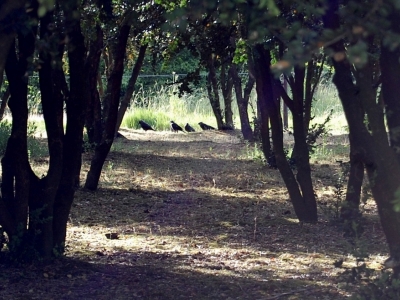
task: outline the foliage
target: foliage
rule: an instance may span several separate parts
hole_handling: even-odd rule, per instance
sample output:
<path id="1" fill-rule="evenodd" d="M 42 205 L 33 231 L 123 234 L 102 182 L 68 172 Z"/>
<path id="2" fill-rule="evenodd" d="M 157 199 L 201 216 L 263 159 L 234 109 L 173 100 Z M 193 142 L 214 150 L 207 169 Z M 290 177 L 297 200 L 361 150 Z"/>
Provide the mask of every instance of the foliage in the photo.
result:
<path id="1" fill-rule="evenodd" d="M 4 120 L 0 122 L 0 155 L 4 155 L 6 148 L 8 139 L 11 133 L 11 126 L 12 126 L 11 122 L 7 121 L 8 120 Z"/>
<path id="2" fill-rule="evenodd" d="M 327 126 L 328 123 L 331 119 L 333 113 L 332 109 L 329 114 L 328 114 L 323 122 L 319 124 L 317 123 L 312 124 L 308 130 L 308 132 L 306 138 L 307 146 L 308 144 L 310 154 L 312 154 L 315 152 L 315 148 L 320 146 L 316 144 L 318 138 L 325 136 L 329 134 Z"/>

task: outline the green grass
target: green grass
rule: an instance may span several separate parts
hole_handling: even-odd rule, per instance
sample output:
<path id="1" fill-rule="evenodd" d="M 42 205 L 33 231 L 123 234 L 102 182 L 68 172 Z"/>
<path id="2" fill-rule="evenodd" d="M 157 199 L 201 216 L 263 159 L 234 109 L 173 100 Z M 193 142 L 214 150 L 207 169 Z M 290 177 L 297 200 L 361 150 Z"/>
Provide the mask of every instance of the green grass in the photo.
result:
<path id="1" fill-rule="evenodd" d="M 152 89 L 145 90 L 141 89 L 133 95 L 133 104 L 126 113 L 123 120 L 122 126 L 135 129 L 139 129 L 138 121 L 142 120 L 151 125 L 155 130 L 169 130 L 169 125 L 171 120 L 182 126 L 188 123 L 197 130 L 201 130 L 197 123 L 204 122 L 216 128 L 216 121 L 214 116 L 205 90 L 199 88 L 192 94 L 186 94 L 181 97 L 177 96 L 177 88 L 173 86 L 160 86 L 156 84 Z M 235 124 L 240 124 L 238 118 Z"/>
<path id="2" fill-rule="evenodd" d="M 28 150 L 28 154 L 30 158 L 42 157 L 48 155 L 48 151 L 47 147 L 43 145 L 43 143 L 36 138 L 35 135 L 38 131 L 38 127 L 36 121 L 34 122 L 30 121 L 28 124 L 28 134 L 27 138 Z M 12 127 L 11 121 L 7 120 L 0 121 L 0 156 L 3 156 L 5 153 L 8 140 L 11 133 L 11 125 Z"/>

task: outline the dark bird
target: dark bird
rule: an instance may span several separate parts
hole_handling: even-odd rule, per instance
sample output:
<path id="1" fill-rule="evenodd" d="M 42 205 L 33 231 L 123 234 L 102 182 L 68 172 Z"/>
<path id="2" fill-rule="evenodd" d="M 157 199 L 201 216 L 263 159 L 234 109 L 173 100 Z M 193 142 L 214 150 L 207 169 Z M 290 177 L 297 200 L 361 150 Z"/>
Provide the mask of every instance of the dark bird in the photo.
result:
<path id="1" fill-rule="evenodd" d="M 181 127 L 173 121 L 170 121 L 170 127 L 171 131 L 176 132 L 180 131 L 184 132 L 182 128 L 183 127 Z"/>
<path id="2" fill-rule="evenodd" d="M 194 128 L 192 127 L 187 123 L 186 122 L 185 129 L 187 132 L 195 132 Z"/>
<path id="3" fill-rule="evenodd" d="M 204 130 L 215 130 L 215 128 L 202 122 L 200 122 L 198 123 L 200 127 Z"/>
<path id="4" fill-rule="evenodd" d="M 146 131 L 148 130 L 152 130 L 155 131 L 151 126 L 142 120 L 141 120 L 138 122 L 142 129 Z"/>

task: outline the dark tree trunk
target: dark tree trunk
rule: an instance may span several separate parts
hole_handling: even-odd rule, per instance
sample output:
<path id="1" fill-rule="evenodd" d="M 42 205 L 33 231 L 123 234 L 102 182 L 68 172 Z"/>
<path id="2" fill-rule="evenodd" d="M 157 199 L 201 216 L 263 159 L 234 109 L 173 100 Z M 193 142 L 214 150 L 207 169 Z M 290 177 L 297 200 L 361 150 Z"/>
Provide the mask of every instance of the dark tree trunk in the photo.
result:
<path id="1" fill-rule="evenodd" d="M 287 129 L 289 125 L 288 118 L 288 107 L 284 101 L 283 103 L 283 126 L 286 130 Z M 284 78 L 283 87 L 284 90 L 287 94 L 287 82 L 286 78 Z"/>
<path id="2" fill-rule="evenodd" d="M 237 102 L 240 120 L 241 124 L 241 128 L 242 134 L 244 139 L 248 141 L 253 141 L 254 137 L 252 129 L 250 123 L 248 115 L 248 109 L 250 94 L 255 82 L 253 78 L 249 76 L 248 80 L 243 93 L 242 88 L 242 82 L 240 77 L 238 73 L 236 65 L 233 64 L 231 68 L 231 74 L 233 81 Z"/>
<path id="3" fill-rule="evenodd" d="M 400 104 L 398 99 L 400 90 L 399 80 L 400 76 L 400 69 L 399 64 L 400 50 L 397 46 L 395 50 L 391 50 L 390 46 L 382 44 L 381 49 L 380 63 L 381 69 L 382 93 L 386 109 L 386 117 L 389 130 L 390 145 L 395 152 L 398 160 L 400 163 Z M 393 29 L 397 34 L 400 34 L 399 21 L 400 13 L 397 17 L 392 15 L 390 19 L 392 23 Z"/>
<path id="4" fill-rule="evenodd" d="M 286 159 L 283 147 L 283 130 L 279 107 L 277 104 L 276 97 L 274 90 L 273 78 L 270 69 L 270 65 L 271 57 L 269 51 L 266 51 L 262 45 L 256 45 L 254 51 L 254 60 L 256 79 L 256 86 L 261 110 L 262 118 L 264 118 L 264 112 L 268 110 L 271 124 L 273 144 L 273 148 L 278 168 L 284 180 L 296 214 L 301 222 L 313 223 L 317 221 L 317 213 L 315 199 L 314 197 L 308 198 L 308 190 L 304 189 L 305 195 L 302 195 L 295 177 Z"/>
<path id="5" fill-rule="evenodd" d="M 376 103 L 367 103 L 361 98 L 359 89 L 354 85 L 350 66 L 347 60 L 333 61 L 335 72 L 333 80 L 338 90 L 339 94 L 349 126 L 349 130 L 354 138 L 353 142 L 361 149 L 362 158 L 367 170 L 372 192 L 377 205 L 381 222 L 390 250 L 390 267 L 393 268 L 394 274 L 398 278 L 400 271 L 400 213 L 394 211 L 393 204 L 395 200 L 395 193 L 399 190 L 400 174 L 400 165 L 395 150 L 388 145 L 386 133 L 378 135 L 379 129 L 385 125 L 378 122 L 370 108 L 380 106 Z M 399 55 L 389 49 L 382 49 L 381 56 L 382 80 L 382 90 L 385 102 L 397 101 L 400 89 L 395 76 L 400 73 Z M 338 13 L 339 7 L 337 2 L 331 1 L 323 21 L 326 27 L 332 29 L 336 29 L 340 26 Z M 364 106 L 371 124 L 372 136 L 368 131 L 363 123 L 363 107 Z M 346 53 L 343 41 L 338 41 L 330 47 L 336 52 Z M 390 16 L 393 20 L 398 20 L 399 16 L 393 12 Z M 396 109 L 389 113 L 397 114 Z M 400 115 L 396 115 L 399 120 Z"/>
<path id="6" fill-rule="evenodd" d="M 26 4 L 26 0 L 4 0 L 0 2 L 0 22 L 3 28 L 7 28 L 7 30 L 0 30 L 0 40 L 1 44 L 0 51 L 0 89 L 3 82 L 3 76 L 5 68 L 6 62 L 8 59 L 8 54 L 13 45 L 16 34 L 14 27 L 17 26 L 9 26 L 13 23 L 17 24 L 17 17 L 25 12 L 24 8 Z M 11 19 L 10 16 L 14 16 Z M 13 30 L 9 30 L 10 27 Z"/>
<path id="7" fill-rule="evenodd" d="M 90 96 L 88 100 L 87 107 L 85 125 L 87 131 L 89 143 L 93 145 L 100 143 L 101 139 L 102 130 L 101 113 L 101 105 L 99 93 L 97 86 L 100 60 L 101 55 L 103 46 L 103 32 L 100 26 L 98 24 L 96 27 L 96 39 L 90 43 L 89 52 L 87 59 L 88 65 L 89 88 Z"/>
<path id="8" fill-rule="evenodd" d="M 31 170 L 28 160 L 27 135 L 28 105 L 27 107 L 28 83 L 27 70 L 29 62 L 34 52 L 35 42 L 35 36 L 37 27 L 32 27 L 30 31 L 23 36 L 22 34 L 18 35 L 18 52 L 14 41 L 8 54 L 5 69 L 9 84 L 11 99 L 10 97 L 9 104 L 13 119 L 11 133 L 2 162 L 2 183 L 1 187 L 2 197 L 0 201 L 4 201 L 4 206 L 5 210 L 0 215 L 2 218 L 1 222 L 13 219 L 12 223 L 8 222 L 4 224 L 5 229 L 9 229 L 8 233 L 10 240 L 10 250 L 14 255 L 18 256 L 23 254 L 29 244 L 29 238 L 27 231 L 30 180 Z M 5 214 L 10 215 L 3 218 Z M 11 229 L 10 226 L 16 226 Z"/>
<path id="9" fill-rule="evenodd" d="M 305 68 L 297 66 L 294 70 L 295 76 L 295 80 L 292 92 L 293 96 L 293 109 L 292 113 L 293 119 L 293 132 L 296 149 L 294 157 L 295 158 L 297 170 L 296 179 L 300 186 L 304 203 L 310 216 L 314 216 L 316 222 L 317 210 L 316 201 L 313 188 L 311 176 L 311 169 L 309 161 L 309 148 L 306 139 L 306 135 L 309 127 L 305 128 L 306 125 L 304 119 L 305 103 L 308 103 L 303 100 L 304 94 L 304 90 Z M 309 105 L 309 111 L 311 108 L 311 99 Z"/>
<path id="10" fill-rule="evenodd" d="M 59 69 L 53 69 L 52 63 L 56 61 L 61 65 L 63 46 L 58 53 L 61 53 L 56 57 L 51 56 L 49 51 L 40 53 L 41 67 L 39 70 L 39 82 L 41 94 L 41 100 L 48 140 L 48 145 L 50 160 L 47 175 L 41 179 L 31 180 L 31 190 L 35 192 L 30 195 L 29 211 L 31 216 L 35 216 L 35 218 L 29 218 L 29 230 L 34 238 L 34 247 L 39 253 L 40 257 L 50 258 L 53 253 L 53 208 L 56 194 L 60 181 L 62 169 L 63 145 L 63 108 L 62 83 L 62 77 L 58 74 L 63 71 Z M 48 13 L 41 19 L 40 34 L 41 40 L 51 43 L 51 37 L 52 33 L 49 29 L 52 21 L 52 14 Z"/>
<path id="11" fill-rule="evenodd" d="M 79 176 L 81 168 L 82 150 L 83 130 L 85 119 L 87 98 L 89 98 L 88 66 L 85 64 L 86 50 L 84 42 L 84 38 L 81 32 L 80 21 L 72 14 L 66 14 L 67 35 L 70 41 L 70 45 L 68 53 L 70 76 L 70 92 L 68 100 L 66 104 L 67 122 L 63 144 L 63 153 L 62 174 L 56 196 L 54 207 L 53 230 L 53 246 L 59 254 L 64 254 L 67 225 L 68 218 L 74 197 L 76 185 L 79 181 Z M 77 1 L 73 2 L 73 11 L 77 10 Z"/>
<path id="12" fill-rule="evenodd" d="M 129 33 L 130 29 L 130 25 L 122 25 L 119 31 L 114 51 L 114 56 L 113 60 L 114 62 L 107 85 L 107 90 L 105 96 L 104 103 L 103 118 L 105 121 L 104 130 L 101 142 L 96 146 L 95 153 L 92 159 L 90 169 L 87 175 L 85 186 L 85 188 L 92 190 L 96 190 L 98 185 L 103 165 L 112 145 L 117 121 L 119 103 L 123 71 L 124 69 L 124 60 Z"/>
<path id="13" fill-rule="evenodd" d="M 362 233 L 361 223 L 358 222 L 361 215 L 359 208 L 361 195 L 361 191 L 364 175 L 363 149 L 357 142 L 357 137 L 353 137 L 354 133 L 350 132 L 349 136 L 350 142 L 350 169 L 346 195 L 346 201 L 341 209 L 341 218 L 345 223 L 344 229 L 346 233 L 358 235 Z M 382 143 L 387 143 L 386 134 L 386 130 L 383 125 L 384 123 L 383 107 L 376 105 L 376 91 L 373 87 L 374 79 L 372 75 L 374 74 L 374 65 L 378 62 L 370 60 L 361 70 L 355 70 L 354 74 L 360 99 L 363 99 L 362 107 L 359 108 L 359 118 L 364 118 L 365 112 L 369 115 L 370 126 L 375 138 L 380 139 L 383 137 Z M 354 230 L 353 221 L 359 225 L 356 232 L 350 232 Z M 373 37 L 369 37 L 369 43 L 372 47 Z"/>
<path id="14" fill-rule="evenodd" d="M 213 111 L 216 118 L 218 130 L 222 128 L 224 124 L 222 114 L 220 103 L 220 100 L 218 90 L 218 83 L 213 59 L 211 55 L 210 56 L 207 63 L 208 72 L 207 81 L 207 90 L 211 106 L 212 106 Z"/>
<path id="15" fill-rule="evenodd" d="M 345 203 L 342 206 L 340 212 L 340 218 L 345 222 L 349 222 L 349 225 L 352 226 L 351 222 L 356 221 L 360 215 L 359 209 L 361 194 L 362 186 L 364 175 L 364 164 L 362 158 L 358 152 L 360 150 L 355 146 L 354 139 L 350 134 L 349 138 L 350 142 L 350 166 L 348 182 L 347 184 L 346 199 Z M 346 225 L 345 231 L 351 230 Z"/>
<path id="16" fill-rule="evenodd" d="M 125 94 L 121 101 L 120 107 L 119 108 L 117 122 L 115 130 L 115 137 L 121 125 L 123 118 L 128 107 L 130 103 L 134 90 L 137 79 L 142 67 L 144 60 L 146 52 L 147 46 L 147 44 L 145 44 L 140 47 L 138 56 L 134 67 L 132 70 L 131 76 L 128 82 L 128 83 Z"/>
<path id="17" fill-rule="evenodd" d="M 232 103 L 232 96 L 233 82 L 232 75 L 230 70 L 232 67 L 232 63 L 230 62 L 228 63 L 224 63 L 221 67 L 220 77 L 221 87 L 223 97 L 224 101 L 224 107 L 225 125 L 230 126 L 228 127 L 234 128 L 233 118 Z"/>

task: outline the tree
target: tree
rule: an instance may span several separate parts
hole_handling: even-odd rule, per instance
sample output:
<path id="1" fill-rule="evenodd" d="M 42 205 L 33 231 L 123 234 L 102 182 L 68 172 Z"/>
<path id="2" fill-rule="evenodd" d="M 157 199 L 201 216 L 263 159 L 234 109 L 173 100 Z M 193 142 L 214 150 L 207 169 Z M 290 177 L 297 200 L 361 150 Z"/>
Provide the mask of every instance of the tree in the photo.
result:
<path id="1" fill-rule="evenodd" d="M 10 252 L 17 258 L 29 259 L 38 257 L 47 258 L 64 251 L 67 221 L 75 190 L 75 181 L 80 172 L 82 139 L 86 92 L 86 82 L 85 49 L 83 36 L 81 32 L 77 1 L 61 2 L 56 11 L 45 11 L 44 16 L 37 17 L 38 7 L 34 2 L 21 17 L 27 21 L 20 24 L 17 39 L 9 51 L 6 64 L 6 71 L 10 87 L 10 95 L 9 106 L 13 117 L 12 130 L 2 162 L 2 197 L 0 201 L 0 224 L 8 235 Z M 28 117 L 27 98 L 28 74 L 33 68 L 36 44 L 42 45 L 39 50 L 40 64 L 39 73 L 43 112 L 48 138 L 48 144 L 50 160 L 47 175 L 40 178 L 33 172 L 29 164 L 27 146 L 27 123 Z M 70 89 L 67 96 L 64 88 L 62 62 L 63 49 L 67 41 L 69 66 L 71 76 Z M 67 125 L 65 135 L 63 128 L 63 101 L 65 101 L 67 110 Z M 35 41 L 37 29 L 35 19 L 40 23 L 39 42 Z M 57 20 L 61 13 L 64 17 L 64 23 Z"/>
<path id="2" fill-rule="evenodd" d="M 155 31 L 162 22 L 161 13 L 163 9 L 159 6 L 146 3 L 139 3 L 126 12 L 121 13 L 120 18 L 119 26 L 110 28 L 111 35 L 109 45 L 108 58 L 111 62 L 107 70 L 107 86 L 102 101 L 101 121 L 98 119 L 99 115 L 100 106 L 96 83 L 94 81 L 91 87 L 93 91 L 92 106 L 88 107 L 89 111 L 89 115 L 97 115 L 97 118 L 93 118 L 96 133 L 101 129 L 101 133 L 94 134 L 99 138 L 95 145 L 95 150 L 85 182 L 85 188 L 92 190 L 96 190 L 98 185 L 103 165 L 112 145 L 115 136 L 131 98 L 136 80 L 143 62 L 147 44 L 144 38 L 145 33 Z M 121 91 L 122 77 L 124 73 L 125 61 L 127 46 L 131 31 L 134 39 L 142 42 L 135 66 L 133 69 L 128 88 L 126 92 L 126 97 L 121 100 Z M 116 10 L 125 11 L 125 6 L 116 7 Z M 139 15 L 145 18 L 146 22 L 140 22 Z M 91 114 L 90 110 L 95 110 Z M 97 65 L 100 62 L 96 60 Z M 112 35 L 116 32 L 115 36 Z"/>
<path id="3" fill-rule="evenodd" d="M 276 86 L 281 84 L 274 77 L 271 71 L 271 57 L 270 50 L 265 49 L 263 45 L 257 44 L 254 48 L 254 52 L 253 56 L 255 69 L 257 94 L 260 105 L 261 116 L 264 120 L 267 113 L 271 124 L 273 145 L 273 149 L 277 165 L 286 185 L 296 214 L 300 221 L 313 223 L 317 221 L 317 208 L 310 175 L 310 168 L 307 156 L 307 161 L 299 161 L 299 171 L 296 178 L 293 173 L 287 160 L 283 147 L 283 127 L 280 113 L 279 98 Z M 305 143 L 305 141 L 302 119 L 300 116 L 298 122 L 301 122 L 301 127 L 297 141 Z M 294 101 L 294 105 L 299 105 L 300 103 Z M 301 140 L 301 131 L 303 134 L 303 140 Z M 300 149 L 303 151 L 309 151 L 306 149 Z M 301 69 L 296 72 L 302 72 Z"/>
<path id="4" fill-rule="evenodd" d="M 364 26 L 360 27 L 358 31 L 352 31 L 353 35 L 346 31 L 347 36 L 354 39 L 351 47 L 346 51 L 344 39 L 336 39 L 328 45 L 333 53 L 333 64 L 335 71 L 333 81 L 337 87 L 339 94 L 348 123 L 351 137 L 350 142 L 355 145 L 354 150 L 365 165 L 374 198 L 377 204 L 382 226 L 390 249 L 390 257 L 385 263 L 386 267 L 393 268 L 394 274 L 397 278 L 400 273 L 400 214 L 397 208 L 400 177 L 400 169 L 398 152 L 399 112 L 398 94 L 400 90 L 397 80 L 400 70 L 399 60 L 400 54 L 399 49 L 393 36 L 400 33 L 397 21 L 400 15 L 398 8 L 390 1 L 385 1 L 379 6 L 371 5 L 364 7 L 361 13 Z M 358 58 L 357 64 L 360 75 L 357 79 L 368 80 L 368 85 L 371 89 L 373 85 L 373 74 L 370 67 L 364 46 L 368 44 L 368 40 L 377 38 L 377 33 L 382 34 L 380 41 L 380 64 L 382 83 L 381 88 L 386 110 L 372 97 L 363 98 L 364 93 L 360 93 L 360 88 L 367 87 L 353 81 L 354 75 L 350 59 Z M 324 19 L 325 26 L 338 36 L 337 32 L 342 30 L 339 14 L 339 5 L 337 1 L 330 1 Z M 364 110 L 369 122 L 371 131 L 369 131 L 364 122 Z M 386 116 L 390 142 L 388 141 L 384 121 Z M 347 26 L 354 26 L 351 22 L 343 24 Z M 381 32 L 377 24 L 384 25 Z M 370 19 L 371 14 L 376 17 Z M 379 16 L 384 16 L 383 20 Z"/>

